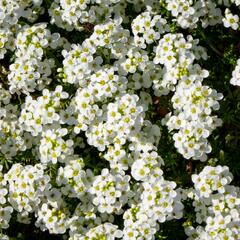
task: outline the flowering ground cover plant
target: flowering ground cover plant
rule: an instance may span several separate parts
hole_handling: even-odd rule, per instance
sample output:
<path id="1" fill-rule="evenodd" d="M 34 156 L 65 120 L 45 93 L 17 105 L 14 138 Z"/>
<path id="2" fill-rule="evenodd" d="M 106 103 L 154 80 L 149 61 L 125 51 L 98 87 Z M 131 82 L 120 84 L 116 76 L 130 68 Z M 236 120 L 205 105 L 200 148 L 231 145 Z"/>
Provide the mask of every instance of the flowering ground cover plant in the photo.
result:
<path id="1" fill-rule="evenodd" d="M 21 0 L 0 0 L 0 240 L 115 240 L 158 240 L 162 239 L 179 240 L 240 240 L 240 32 L 240 0 L 234 0 Z"/>

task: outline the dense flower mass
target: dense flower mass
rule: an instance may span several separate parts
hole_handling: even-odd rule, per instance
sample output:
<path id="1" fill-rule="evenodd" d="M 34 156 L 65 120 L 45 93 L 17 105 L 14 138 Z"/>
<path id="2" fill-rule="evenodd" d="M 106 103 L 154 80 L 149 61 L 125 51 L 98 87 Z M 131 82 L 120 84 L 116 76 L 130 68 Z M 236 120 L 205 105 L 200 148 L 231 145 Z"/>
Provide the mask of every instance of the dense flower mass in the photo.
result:
<path id="1" fill-rule="evenodd" d="M 231 141 L 233 134 L 239 140 L 240 133 L 216 136 L 215 132 L 223 126 L 228 130 L 239 126 L 235 118 L 239 105 L 227 115 L 220 112 L 222 103 L 227 109 L 231 108 L 227 101 L 228 96 L 236 102 L 235 95 L 240 85 L 240 59 L 238 55 L 240 47 L 238 39 L 240 0 L 53 0 L 0 0 L 0 240 L 31 239 L 51 239 L 53 234 L 57 239 L 80 240 L 148 240 L 173 239 L 164 232 L 169 224 L 183 224 L 186 235 L 175 239 L 222 240 L 240 240 L 240 189 L 231 183 L 233 175 L 227 166 L 216 165 L 212 159 L 218 157 L 222 164 L 225 157 L 223 150 L 225 144 L 216 147 L 216 142 Z M 225 41 L 218 49 L 208 37 L 213 31 L 215 35 L 223 30 L 234 36 L 228 53 L 220 51 L 225 47 Z M 224 67 L 231 63 L 231 72 L 215 80 L 222 72 L 214 66 L 215 53 Z M 28 223 L 34 229 L 20 233 L 16 232 Z M 177 167 L 186 165 L 188 173 L 184 175 Z M 168 176 L 171 169 L 179 175 Z M 192 209 L 191 216 L 188 215 L 188 208 Z M 225 88 L 221 88 L 222 81 Z"/>
<path id="2" fill-rule="evenodd" d="M 199 224 L 196 228 L 192 226 L 188 226 L 185 230 L 190 239 L 238 239 L 240 235 L 240 229 L 239 225 L 240 221 L 240 193 L 239 188 L 229 184 L 232 180 L 232 175 L 229 171 L 228 167 L 217 166 L 215 167 L 206 166 L 200 173 L 199 175 L 192 175 L 192 180 L 194 184 L 194 189 L 190 190 L 187 190 L 187 195 L 193 199 L 193 204 L 196 215 L 196 223 Z"/>

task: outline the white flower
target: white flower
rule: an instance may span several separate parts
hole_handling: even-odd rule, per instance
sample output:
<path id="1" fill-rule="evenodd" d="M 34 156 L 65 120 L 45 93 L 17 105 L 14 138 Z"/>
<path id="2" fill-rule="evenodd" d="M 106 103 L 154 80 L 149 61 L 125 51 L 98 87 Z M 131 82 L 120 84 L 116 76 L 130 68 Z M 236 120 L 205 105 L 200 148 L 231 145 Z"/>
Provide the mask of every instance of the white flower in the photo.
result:
<path id="1" fill-rule="evenodd" d="M 239 19 L 238 15 L 233 15 L 228 8 L 225 11 L 225 16 L 222 21 L 223 21 L 223 25 L 227 28 L 231 27 L 232 29 L 237 30 L 239 26 Z"/>

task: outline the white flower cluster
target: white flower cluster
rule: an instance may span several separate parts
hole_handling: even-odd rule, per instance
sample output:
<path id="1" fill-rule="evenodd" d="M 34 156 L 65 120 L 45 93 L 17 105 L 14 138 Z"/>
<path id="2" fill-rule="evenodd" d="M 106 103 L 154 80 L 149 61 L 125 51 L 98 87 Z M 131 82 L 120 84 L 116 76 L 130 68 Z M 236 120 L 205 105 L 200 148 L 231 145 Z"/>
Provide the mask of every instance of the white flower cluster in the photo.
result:
<path id="1" fill-rule="evenodd" d="M 239 188 L 229 184 L 231 183 L 233 177 L 227 166 L 217 166 L 215 167 L 207 166 L 197 175 L 192 175 L 192 180 L 194 184 L 194 189 L 188 192 L 189 197 L 193 198 L 193 204 L 196 214 L 196 223 L 200 225 L 195 228 L 191 226 L 186 227 L 185 231 L 189 238 L 187 239 L 197 239 L 201 240 L 206 239 L 238 239 L 240 235 L 240 229 L 239 225 L 240 221 L 240 192 Z"/>
<path id="2" fill-rule="evenodd" d="M 186 159 L 191 159 L 205 161 L 207 158 L 207 153 L 211 152 L 211 147 L 207 140 L 208 137 L 211 133 L 216 127 L 221 126 L 222 122 L 217 116 L 211 116 L 212 110 L 219 110 L 219 105 L 218 100 L 222 99 L 222 94 L 218 94 L 215 90 L 203 85 L 200 81 L 196 81 L 195 84 L 189 87 L 185 88 L 184 83 L 177 86 L 175 93 L 172 99 L 174 110 L 175 108 L 174 115 L 171 116 L 170 114 L 167 116 L 168 120 L 166 124 L 170 130 L 177 130 L 179 131 L 172 136 L 175 142 L 175 146 L 178 150 Z"/>
<path id="3" fill-rule="evenodd" d="M 62 86 L 58 85 L 55 90 L 50 92 L 47 88 L 42 91 L 42 96 L 38 97 L 35 101 L 30 95 L 25 98 L 25 102 L 22 106 L 22 110 L 19 119 L 19 121 L 24 130 L 28 132 L 33 136 L 38 136 L 42 131 L 44 127 L 58 122 L 63 113 L 62 114 L 58 112 L 60 110 L 61 100 L 68 99 L 68 93 L 64 92 Z"/>
<path id="4" fill-rule="evenodd" d="M 7 104 L 6 106 L 2 107 L 0 107 L 0 151 L 4 156 L 4 157 L 8 159 L 13 157 L 16 156 L 19 151 L 24 151 L 32 147 L 32 143 L 31 140 L 32 138 L 30 134 L 23 131 L 23 127 L 22 126 L 19 122 L 19 120 L 16 115 L 18 112 L 17 107 L 11 104 Z M 9 100 L 9 96 L 7 95 L 6 97 L 2 99 L 6 104 Z M 4 94 L 4 91 L 2 88 L 3 92 Z"/>
<path id="5" fill-rule="evenodd" d="M 9 89 L 11 93 L 18 93 L 22 92 L 26 94 L 35 90 L 35 89 L 40 90 L 42 89 L 51 82 L 51 78 L 48 77 L 52 74 L 52 69 L 54 66 L 54 58 L 44 58 L 48 47 L 54 49 L 61 45 L 63 42 L 58 33 L 52 34 L 46 29 L 47 25 L 45 24 L 41 24 L 39 25 L 35 25 L 31 27 L 26 26 L 18 33 L 16 41 L 16 58 L 14 63 L 9 66 L 11 72 L 8 76 L 9 84 L 10 85 Z"/>
<path id="6" fill-rule="evenodd" d="M 38 208 L 38 210 L 36 214 L 37 218 L 37 220 L 35 224 L 36 226 L 41 228 L 42 231 L 49 230 L 50 233 L 57 234 L 64 234 L 68 228 L 69 212 L 65 203 L 61 198 L 61 196 L 58 190 L 52 189 L 51 192 L 45 197 L 48 197 L 48 202 L 42 204 L 41 208 Z"/>
<path id="7" fill-rule="evenodd" d="M 116 102 L 112 103 L 109 103 L 107 107 L 106 112 L 103 113 L 105 118 L 100 119 L 100 121 L 92 124 L 86 133 L 88 139 L 88 143 L 96 147 L 101 151 L 105 150 L 105 147 L 118 141 L 123 142 L 119 145 L 123 145 L 130 136 L 132 131 L 136 131 L 140 130 L 143 119 L 143 108 L 137 105 L 138 97 L 137 95 L 132 95 L 126 94 L 121 97 L 116 99 Z"/>
<path id="8" fill-rule="evenodd" d="M 70 51 L 63 50 L 62 54 L 63 54 L 64 58 L 63 63 L 64 77 L 63 81 L 72 84 L 79 84 L 84 87 L 86 84 L 85 78 L 91 73 L 92 65 L 94 64 L 92 55 L 89 48 L 88 47 L 84 48 L 84 44 L 83 47 L 78 45 L 72 45 Z"/>
<path id="9" fill-rule="evenodd" d="M 130 209 L 125 212 L 123 217 L 124 221 L 123 240 L 138 239 L 142 240 L 147 239 L 155 239 L 154 235 L 159 228 L 159 223 L 165 222 L 166 220 L 170 220 L 174 218 L 178 219 L 182 217 L 182 212 L 183 206 L 181 202 L 180 195 L 173 189 L 176 187 L 176 183 L 164 180 L 162 176 L 162 172 L 159 168 L 155 167 L 152 173 L 143 183 L 143 188 L 140 193 L 136 193 L 140 196 L 134 196 L 141 199 L 141 202 L 136 204 L 133 203 Z"/>
<path id="10" fill-rule="evenodd" d="M 237 64 L 235 68 L 232 73 L 232 77 L 230 81 L 231 84 L 236 86 L 240 86 L 240 59 L 238 59 Z"/>
<path id="11" fill-rule="evenodd" d="M 44 174 L 44 169 L 43 165 L 39 164 L 34 166 L 28 165 L 24 167 L 20 164 L 14 164 L 12 167 L 4 177 L 4 178 L 8 185 L 9 191 L 8 200 L 12 207 L 19 213 L 25 217 L 30 213 L 34 211 L 36 207 L 41 201 L 44 195 L 44 191 L 48 190 L 50 186 L 49 182 L 50 180 L 49 176 Z"/>
<path id="12" fill-rule="evenodd" d="M 122 207 L 128 202 L 128 198 L 132 195 L 129 184 L 130 176 L 126 175 L 127 176 L 123 176 L 119 174 L 114 174 L 116 175 L 111 174 L 108 169 L 103 169 L 101 173 L 101 175 L 95 177 L 93 181 L 92 185 L 89 189 L 88 192 L 93 195 L 93 201 L 92 199 L 93 204 L 97 206 L 99 212 L 102 213 L 106 212 L 107 213 L 111 213 L 116 212 L 114 213 L 120 214 L 122 211 Z"/>
<path id="13" fill-rule="evenodd" d="M 150 44 L 158 40 L 162 34 L 168 31 L 169 31 L 169 25 L 168 25 L 166 20 L 159 15 L 157 15 L 151 16 L 150 12 L 144 12 L 136 17 L 132 22 L 132 29 L 134 36 L 134 41 L 135 45 L 142 48 L 146 48 L 146 44 Z"/>
<path id="14" fill-rule="evenodd" d="M 56 183 L 60 186 L 61 186 L 61 191 L 63 194 L 73 198 L 78 197 L 76 198 L 81 198 L 85 193 L 86 192 L 88 187 L 88 178 L 92 176 L 90 171 L 86 173 L 83 169 L 84 165 L 84 162 L 82 158 L 78 158 L 74 157 L 73 160 L 71 156 L 71 159 L 67 159 L 66 162 L 68 163 L 64 167 L 60 167 L 58 170 L 58 174 L 56 179 Z"/>
<path id="15" fill-rule="evenodd" d="M 239 8 L 240 4 L 240 0 L 221 0 L 217 1 L 207 0 L 196 1 L 190 0 L 178 0 L 174 1 L 170 0 L 164 0 L 166 7 L 170 12 L 180 26 L 185 29 L 188 28 L 197 28 L 199 22 L 201 22 L 202 27 L 214 26 L 214 25 L 223 23 L 224 26 L 228 28 L 230 27 L 236 31 L 239 27 L 239 17 L 237 14 L 233 14 L 229 8 L 225 8 L 224 14 L 221 10 L 221 5 L 228 6 L 226 7 L 231 7 L 231 5 L 235 5 Z"/>
<path id="16" fill-rule="evenodd" d="M 167 6 L 166 7 L 171 13 L 173 17 L 175 17 L 178 24 L 183 28 L 195 28 L 197 27 L 197 23 L 200 21 L 203 27 L 205 28 L 210 25 L 210 26 L 215 25 L 221 23 L 222 16 L 220 7 L 218 8 L 215 2 L 211 0 L 203 0 L 199 1 L 187 0 L 178 0 L 174 1 L 170 0 L 164 0 Z"/>
<path id="17" fill-rule="evenodd" d="M 184 82 L 186 86 L 193 84 L 197 80 L 201 81 L 208 76 L 208 71 L 204 70 L 197 64 L 193 64 L 194 60 L 204 59 L 205 61 L 207 58 L 206 50 L 202 47 L 197 45 L 199 40 L 195 40 L 189 35 L 186 40 L 182 34 L 172 34 L 170 33 L 165 35 L 160 40 L 156 49 L 155 50 L 156 54 L 153 60 L 155 64 L 160 64 L 164 65 L 162 76 L 160 79 L 154 81 L 155 89 L 155 94 L 158 96 L 169 94 L 169 90 L 174 91 L 177 82 Z"/>
<path id="18" fill-rule="evenodd" d="M 65 141 L 63 138 L 66 134 L 67 136 L 68 130 L 65 128 L 61 128 L 55 124 L 54 129 L 52 125 L 51 129 L 46 129 L 42 132 L 42 136 L 39 147 L 40 159 L 42 163 L 47 163 L 51 162 L 51 163 L 55 164 L 59 161 L 64 161 L 66 157 L 71 155 L 73 152 L 73 140 L 69 139 Z"/>
<path id="19" fill-rule="evenodd" d="M 110 223 L 105 223 L 103 224 L 98 226 L 94 228 L 92 228 L 85 234 L 86 235 L 77 239 L 81 240 L 85 240 L 100 239 L 104 239 L 113 240 L 117 238 L 121 238 L 122 237 L 122 233 L 118 228 L 117 226 Z"/>
<path id="20" fill-rule="evenodd" d="M 11 45 L 13 41 L 13 36 L 12 32 L 8 29 L 2 29 L 1 27 L 0 32 L 0 59 L 3 59 L 5 54 L 7 51 L 7 49 L 12 49 L 12 46 Z"/>
<path id="21" fill-rule="evenodd" d="M 8 191 L 7 186 L 6 188 L 7 183 L 2 172 L 3 167 L 4 166 L 0 165 L 0 217 L 0 230 L 5 229 L 9 227 L 9 222 L 11 218 L 11 213 L 13 212 L 13 208 L 10 206 L 9 205 L 7 201 Z M 3 236 L 3 240 L 4 238 L 6 236 Z M 0 237 L 2 237 L 1 234 Z"/>
<path id="22" fill-rule="evenodd" d="M 1 83 L 0 86 L 0 112 L 1 118 L 2 116 L 5 111 L 3 106 L 10 103 L 11 95 L 8 90 L 5 89 L 2 85 Z"/>
<path id="23" fill-rule="evenodd" d="M 114 220 L 113 215 L 109 215 L 105 213 L 97 213 L 96 206 L 92 204 L 89 197 L 84 197 L 86 198 L 82 198 L 82 202 L 78 204 L 72 216 L 69 220 L 70 236 L 69 240 L 88 239 L 92 236 L 96 237 L 98 236 L 103 238 L 108 237 L 107 239 L 113 237 L 121 236 L 123 231 L 118 230 L 118 226 L 112 224 Z"/>
<path id="24" fill-rule="evenodd" d="M 1 1 L 0 2 L 0 59 L 4 58 L 5 53 L 9 50 L 14 50 L 15 40 L 15 36 L 16 30 L 20 28 L 18 21 L 21 18 L 25 18 L 31 22 L 33 22 L 42 11 L 43 9 L 41 8 L 42 0 L 37 0 L 33 1 L 27 0 L 3 0 Z"/>
<path id="25" fill-rule="evenodd" d="M 100 22 L 104 19 L 108 19 L 117 7 L 114 8 L 112 5 L 121 1 L 119 0 L 54 0 L 49 10 L 51 18 L 51 22 L 62 28 L 66 29 L 70 32 L 74 28 L 80 31 L 84 29 L 85 23 L 91 23 Z"/>
<path id="26" fill-rule="evenodd" d="M 194 64 L 194 60 L 197 60 L 201 58 L 206 59 L 207 56 L 204 49 L 200 46 L 197 46 L 198 41 L 189 36 L 185 39 L 182 34 L 167 34 L 160 40 L 156 50 L 156 55 L 154 59 L 154 64 L 163 64 L 164 66 L 163 80 L 158 82 L 158 91 L 159 95 L 166 94 L 170 91 L 168 90 L 175 91 L 172 100 L 174 110 L 173 114 L 169 113 L 163 121 L 168 127 L 170 131 L 175 130 L 179 131 L 172 136 L 175 142 L 175 146 L 182 155 L 187 159 L 191 158 L 198 160 L 205 161 L 207 157 L 206 153 L 210 152 L 211 148 L 207 140 L 207 138 L 216 127 L 221 125 L 221 120 L 215 116 L 211 116 L 212 110 L 219 110 L 219 105 L 218 100 L 222 100 L 222 94 L 218 94 L 215 90 L 203 85 L 202 83 L 203 79 L 207 77 L 209 72 L 201 68 L 198 64 Z"/>

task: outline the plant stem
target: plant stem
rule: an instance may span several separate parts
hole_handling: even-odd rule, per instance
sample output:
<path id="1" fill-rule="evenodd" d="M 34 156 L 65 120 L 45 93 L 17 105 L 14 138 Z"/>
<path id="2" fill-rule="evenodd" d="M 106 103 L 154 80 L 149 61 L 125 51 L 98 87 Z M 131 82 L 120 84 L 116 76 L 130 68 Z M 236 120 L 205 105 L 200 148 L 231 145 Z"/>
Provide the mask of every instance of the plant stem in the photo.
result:
<path id="1" fill-rule="evenodd" d="M 203 38 L 207 43 L 213 51 L 221 57 L 223 57 L 223 55 L 212 43 L 206 36 L 203 31 L 198 29 L 198 31 L 201 35 Z"/>

